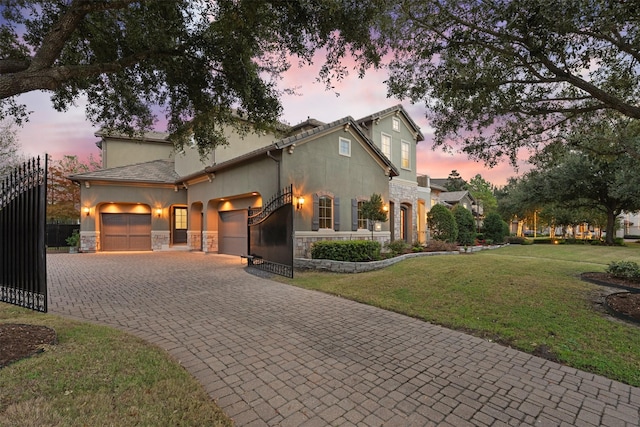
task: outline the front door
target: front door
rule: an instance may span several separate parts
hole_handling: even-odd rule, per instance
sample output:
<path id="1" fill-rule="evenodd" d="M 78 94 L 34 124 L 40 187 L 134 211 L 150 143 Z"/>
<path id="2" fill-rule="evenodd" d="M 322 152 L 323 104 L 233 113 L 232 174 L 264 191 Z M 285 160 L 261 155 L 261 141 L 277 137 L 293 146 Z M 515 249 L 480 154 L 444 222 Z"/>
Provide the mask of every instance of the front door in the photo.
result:
<path id="1" fill-rule="evenodd" d="M 188 229 L 187 216 L 188 212 L 186 207 L 173 207 L 173 244 L 187 244 L 187 227 Z"/>

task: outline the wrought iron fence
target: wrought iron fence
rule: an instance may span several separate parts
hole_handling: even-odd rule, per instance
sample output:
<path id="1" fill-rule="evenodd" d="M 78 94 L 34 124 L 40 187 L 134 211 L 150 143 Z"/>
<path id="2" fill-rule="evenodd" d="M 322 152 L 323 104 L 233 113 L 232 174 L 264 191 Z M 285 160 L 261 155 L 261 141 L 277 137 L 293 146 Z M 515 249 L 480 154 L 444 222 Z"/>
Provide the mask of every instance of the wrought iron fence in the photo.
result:
<path id="1" fill-rule="evenodd" d="M 3 178 L 0 184 L 0 301 L 43 312 L 47 311 L 46 253 L 45 240 L 47 157 L 42 160 L 38 157 L 28 161 Z"/>
<path id="2" fill-rule="evenodd" d="M 265 271 L 293 278 L 293 220 L 292 185 L 276 193 L 261 209 L 249 209 L 248 224 L 248 264 Z"/>

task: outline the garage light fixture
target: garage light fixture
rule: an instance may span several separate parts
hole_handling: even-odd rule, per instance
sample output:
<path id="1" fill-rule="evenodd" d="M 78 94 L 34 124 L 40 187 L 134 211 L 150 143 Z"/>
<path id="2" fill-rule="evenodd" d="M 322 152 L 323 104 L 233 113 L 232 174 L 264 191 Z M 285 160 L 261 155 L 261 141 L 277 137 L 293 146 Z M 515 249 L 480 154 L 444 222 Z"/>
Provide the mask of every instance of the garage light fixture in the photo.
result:
<path id="1" fill-rule="evenodd" d="M 157 208 L 155 211 L 156 215 L 159 219 L 160 216 L 161 218 L 162 210 L 161 208 Z"/>
<path id="2" fill-rule="evenodd" d="M 89 207 L 85 207 L 84 206 L 83 211 L 87 217 L 90 215 L 90 209 Z"/>

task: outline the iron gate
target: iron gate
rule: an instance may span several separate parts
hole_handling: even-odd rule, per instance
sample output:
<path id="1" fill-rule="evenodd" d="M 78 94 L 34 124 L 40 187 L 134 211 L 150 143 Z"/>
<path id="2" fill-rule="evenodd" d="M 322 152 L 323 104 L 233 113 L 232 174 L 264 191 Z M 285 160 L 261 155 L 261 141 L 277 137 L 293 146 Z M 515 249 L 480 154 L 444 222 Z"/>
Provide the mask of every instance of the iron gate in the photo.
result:
<path id="1" fill-rule="evenodd" d="M 261 209 L 249 209 L 248 218 L 248 263 L 257 268 L 288 277 L 293 277 L 293 218 L 292 185 L 276 193 Z"/>
<path id="2" fill-rule="evenodd" d="M 47 312 L 46 259 L 45 238 L 47 157 L 43 162 L 38 158 L 27 161 L 2 180 L 0 187 L 0 301 L 43 312 Z"/>

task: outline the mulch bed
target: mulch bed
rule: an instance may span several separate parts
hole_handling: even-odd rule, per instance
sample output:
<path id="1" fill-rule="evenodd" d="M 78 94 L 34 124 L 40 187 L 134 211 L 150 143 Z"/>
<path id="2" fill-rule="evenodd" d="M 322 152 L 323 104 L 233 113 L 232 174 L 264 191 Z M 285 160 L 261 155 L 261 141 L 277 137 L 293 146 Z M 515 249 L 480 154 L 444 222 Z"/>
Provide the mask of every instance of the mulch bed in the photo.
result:
<path id="1" fill-rule="evenodd" d="M 605 306 L 611 313 L 625 320 L 640 323 L 640 283 L 614 277 L 607 273 L 599 273 L 591 272 L 580 275 L 582 279 L 589 282 L 604 286 L 618 288 L 626 291 L 611 294 L 605 297 Z"/>
<path id="2" fill-rule="evenodd" d="M 56 331 L 48 327 L 37 325 L 4 323 L 0 325 L 0 368 L 18 360 L 43 352 L 47 345 L 53 345 L 57 343 Z"/>

